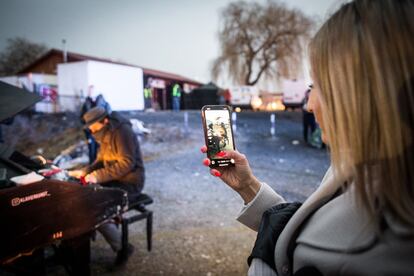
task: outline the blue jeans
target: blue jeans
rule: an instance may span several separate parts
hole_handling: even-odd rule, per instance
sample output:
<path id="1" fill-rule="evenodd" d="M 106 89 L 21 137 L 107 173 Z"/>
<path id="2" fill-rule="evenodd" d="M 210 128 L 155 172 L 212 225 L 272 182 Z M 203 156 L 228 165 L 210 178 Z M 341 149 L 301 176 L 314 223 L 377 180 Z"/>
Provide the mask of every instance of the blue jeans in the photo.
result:
<path id="1" fill-rule="evenodd" d="M 175 111 L 179 111 L 180 109 L 180 97 L 176 97 L 176 96 L 172 98 L 172 102 L 173 110 Z"/>

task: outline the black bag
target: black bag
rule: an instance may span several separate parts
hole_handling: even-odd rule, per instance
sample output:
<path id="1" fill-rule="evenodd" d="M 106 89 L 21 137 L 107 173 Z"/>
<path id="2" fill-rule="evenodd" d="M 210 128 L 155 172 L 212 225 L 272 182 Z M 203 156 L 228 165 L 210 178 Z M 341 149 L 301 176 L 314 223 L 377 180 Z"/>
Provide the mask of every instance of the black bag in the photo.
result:
<path id="1" fill-rule="evenodd" d="M 272 207 L 264 212 L 262 218 L 258 232 L 256 241 L 251 254 L 248 258 L 249 267 L 254 257 L 255 258 L 260 258 L 267 264 L 276 271 L 276 266 L 274 260 L 274 252 L 277 241 L 281 233 L 289 220 L 302 204 L 297 202 L 292 203 L 284 203 L 276 205 Z"/>

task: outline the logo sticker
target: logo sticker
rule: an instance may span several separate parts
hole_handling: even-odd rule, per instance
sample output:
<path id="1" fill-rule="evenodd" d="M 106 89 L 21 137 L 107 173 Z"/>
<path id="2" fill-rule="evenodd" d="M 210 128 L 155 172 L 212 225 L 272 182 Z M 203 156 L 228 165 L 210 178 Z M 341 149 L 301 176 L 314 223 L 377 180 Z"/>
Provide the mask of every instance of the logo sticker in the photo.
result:
<path id="1" fill-rule="evenodd" d="M 35 200 L 46 197 L 50 196 L 49 192 L 48 191 L 44 191 L 42 192 L 30 195 L 23 197 L 17 197 L 12 199 L 11 201 L 11 205 L 14 207 L 15 207 L 23 203 Z"/>

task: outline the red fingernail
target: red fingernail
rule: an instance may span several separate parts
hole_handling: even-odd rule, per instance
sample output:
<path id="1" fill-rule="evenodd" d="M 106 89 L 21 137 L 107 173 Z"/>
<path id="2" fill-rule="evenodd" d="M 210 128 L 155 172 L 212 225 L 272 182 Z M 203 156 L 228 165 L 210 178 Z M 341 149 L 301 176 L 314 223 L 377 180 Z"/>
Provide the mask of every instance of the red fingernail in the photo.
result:
<path id="1" fill-rule="evenodd" d="M 216 177 L 220 177 L 221 175 L 222 174 L 218 171 L 214 172 L 214 174 Z"/>
<path id="2" fill-rule="evenodd" d="M 205 166 L 209 166 L 210 164 L 210 160 L 209 159 L 205 159 L 203 162 L 203 163 Z"/>

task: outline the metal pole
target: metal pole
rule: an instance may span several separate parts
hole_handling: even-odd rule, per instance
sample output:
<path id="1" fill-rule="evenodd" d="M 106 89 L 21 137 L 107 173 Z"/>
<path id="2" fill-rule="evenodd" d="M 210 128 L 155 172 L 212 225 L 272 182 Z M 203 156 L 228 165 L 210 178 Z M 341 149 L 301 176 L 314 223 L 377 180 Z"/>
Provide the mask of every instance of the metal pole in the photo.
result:
<path id="1" fill-rule="evenodd" d="M 188 125 L 188 112 L 186 112 L 188 111 L 184 112 L 184 129 L 185 133 L 188 133 L 189 132 Z"/>
<path id="2" fill-rule="evenodd" d="M 270 130 L 271 136 L 274 137 L 275 135 L 275 115 L 273 112 L 270 116 L 270 121 L 271 125 Z"/>
<path id="3" fill-rule="evenodd" d="M 67 63 L 67 54 L 66 43 L 66 39 L 62 39 L 63 49 L 63 62 L 66 63 Z"/>
<path id="4" fill-rule="evenodd" d="M 168 109 L 167 104 L 167 92 L 165 87 L 162 91 L 163 101 L 163 108 L 161 109 L 166 110 Z"/>
<path id="5" fill-rule="evenodd" d="M 236 133 L 237 129 L 237 114 L 236 112 L 232 112 L 232 120 L 233 132 Z"/>

